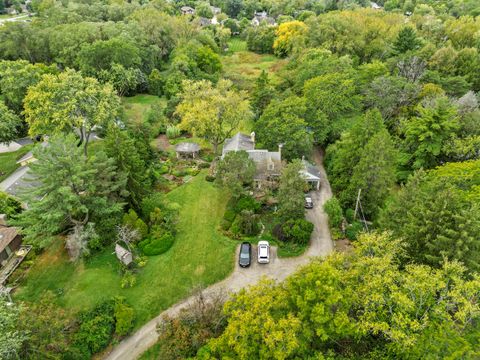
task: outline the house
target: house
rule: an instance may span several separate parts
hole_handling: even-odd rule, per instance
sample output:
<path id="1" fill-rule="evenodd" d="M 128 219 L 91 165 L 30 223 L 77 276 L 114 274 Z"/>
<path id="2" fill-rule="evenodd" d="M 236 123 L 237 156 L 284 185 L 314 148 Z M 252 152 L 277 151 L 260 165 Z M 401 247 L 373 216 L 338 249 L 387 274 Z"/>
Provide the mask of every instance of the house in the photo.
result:
<path id="1" fill-rule="evenodd" d="M 255 134 L 253 131 L 250 136 L 240 133 L 238 133 L 231 138 L 226 140 L 222 151 L 222 159 L 229 151 L 246 151 L 250 159 L 255 163 L 256 169 L 254 180 L 256 187 L 259 188 L 263 185 L 269 184 L 277 181 L 281 174 L 282 165 L 281 154 L 282 145 L 280 144 L 277 151 L 271 151 L 263 149 L 255 149 Z"/>
<path id="2" fill-rule="evenodd" d="M 256 169 L 254 177 L 255 187 L 260 188 L 264 185 L 270 185 L 276 183 L 280 177 L 283 166 L 281 155 L 283 144 L 279 144 L 278 151 L 272 151 L 261 149 L 255 149 L 255 134 L 253 131 L 250 136 L 240 133 L 238 133 L 225 141 L 222 152 L 222 159 L 228 152 L 235 151 L 246 151 L 250 158 L 255 163 Z M 302 159 L 303 169 L 299 172 L 312 189 L 320 190 L 321 176 L 317 168 L 304 159 Z"/>
<path id="3" fill-rule="evenodd" d="M 300 173 L 305 179 L 305 181 L 309 184 L 312 189 L 319 190 L 321 181 L 321 176 L 318 170 L 315 166 L 311 164 L 303 158 L 302 159 L 303 168 L 300 172 Z"/>
<path id="4" fill-rule="evenodd" d="M 185 15 L 194 15 L 195 13 L 195 9 L 191 7 L 187 6 L 182 6 L 180 9 L 182 14 Z"/>
<path id="5" fill-rule="evenodd" d="M 21 138 L 23 139 L 18 139 L 7 144 L 0 143 L 0 153 L 7 153 L 16 151 L 20 149 L 25 145 L 33 143 L 32 139 L 26 138 Z"/>
<path id="6" fill-rule="evenodd" d="M 6 225 L 5 220 L 5 216 L 6 215 L 2 214 L 0 220 L 0 268 L 3 268 L 7 263 L 10 258 L 20 247 L 22 243 L 22 237 L 19 233 L 18 229 L 14 227 L 10 227 Z"/>
<path id="7" fill-rule="evenodd" d="M 211 9 L 213 14 L 216 15 L 221 13 L 221 11 L 222 13 L 221 8 L 213 6 L 210 6 Z"/>
<path id="8" fill-rule="evenodd" d="M 199 18 L 199 23 L 201 27 L 205 27 L 211 25 L 212 23 L 212 21 L 210 19 L 202 17 Z"/>
<path id="9" fill-rule="evenodd" d="M 251 24 L 254 26 L 258 26 L 263 23 L 265 23 L 270 26 L 275 26 L 276 24 L 275 19 L 271 17 L 269 17 L 266 11 L 261 11 L 263 12 L 255 12 L 253 19 L 251 20 Z"/>

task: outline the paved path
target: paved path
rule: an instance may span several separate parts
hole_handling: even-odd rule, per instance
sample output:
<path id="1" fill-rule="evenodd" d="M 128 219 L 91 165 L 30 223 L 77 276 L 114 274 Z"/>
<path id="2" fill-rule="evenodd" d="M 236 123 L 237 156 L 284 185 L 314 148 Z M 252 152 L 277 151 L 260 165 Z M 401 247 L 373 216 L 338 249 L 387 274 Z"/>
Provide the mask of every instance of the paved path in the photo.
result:
<path id="1" fill-rule="evenodd" d="M 314 208 L 307 211 L 307 219 L 315 224 L 309 248 L 302 256 L 282 259 L 276 256 L 276 249 L 272 248 L 271 260 L 270 264 L 259 264 L 253 260 L 251 267 L 244 269 L 239 267 L 236 261 L 238 254 L 238 248 L 235 260 L 236 266 L 232 274 L 222 281 L 212 285 L 204 290 L 205 295 L 220 291 L 235 292 L 249 285 L 254 284 L 264 276 L 270 277 L 279 281 L 283 280 L 300 266 L 307 264 L 311 257 L 328 255 L 333 249 L 333 243 L 329 232 L 327 215 L 323 212 L 323 204 L 333 195 L 323 165 L 323 154 L 317 149 L 314 155 L 314 159 L 320 172 L 322 180 L 320 191 L 312 193 Z M 175 316 L 181 309 L 193 304 L 194 296 L 192 296 L 166 310 L 139 329 L 136 333 L 119 343 L 104 359 L 111 360 L 132 360 L 136 359 L 156 342 L 158 335 L 156 331 L 157 325 L 164 315 Z M 253 251 L 252 257 L 256 259 L 256 251 Z"/>

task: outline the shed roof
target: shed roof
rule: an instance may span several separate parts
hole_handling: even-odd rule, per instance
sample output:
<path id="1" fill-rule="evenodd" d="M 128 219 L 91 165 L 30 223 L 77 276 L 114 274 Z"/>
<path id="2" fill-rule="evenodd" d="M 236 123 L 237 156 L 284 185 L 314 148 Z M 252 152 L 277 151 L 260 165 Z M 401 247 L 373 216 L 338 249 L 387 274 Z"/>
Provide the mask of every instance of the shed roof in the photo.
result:
<path id="1" fill-rule="evenodd" d="M 15 238 L 19 233 L 18 234 L 18 229 L 14 227 L 2 226 L 0 224 L 0 252 L 4 250 Z"/>
<path id="2" fill-rule="evenodd" d="M 192 142 L 184 142 L 177 144 L 175 148 L 176 151 L 182 153 L 192 153 L 200 151 L 200 145 L 196 143 Z"/>
<path id="3" fill-rule="evenodd" d="M 301 172 L 305 177 L 308 180 L 321 180 L 321 176 L 318 170 L 315 166 L 311 164 L 307 161 L 306 160 L 302 160 L 302 162 L 304 167 L 305 168 L 301 170 Z"/>

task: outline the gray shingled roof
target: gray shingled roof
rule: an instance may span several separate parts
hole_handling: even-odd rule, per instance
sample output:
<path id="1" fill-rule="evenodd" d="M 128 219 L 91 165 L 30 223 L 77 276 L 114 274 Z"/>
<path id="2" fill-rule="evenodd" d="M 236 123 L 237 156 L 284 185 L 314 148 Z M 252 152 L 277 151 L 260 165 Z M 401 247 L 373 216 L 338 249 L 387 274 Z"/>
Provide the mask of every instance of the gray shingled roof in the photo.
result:
<path id="1" fill-rule="evenodd" d="M 233 137 L 226 140 L 224 145 L 223 148 L 222 154 L 224 154 L 230 151 L 238 151 L 243 150 L 247 151 L 250 150 L 254 150 L 255 146 L 254 142 L 249 135 L 247 135 L 240 133 L 235 134 Z"/>
<path id="2" fill-rule="evenodd" d="M 196 143 L 190 142 L 184 142 L 177 144 L 175 148 L 177 152 L 184 153 L 192 153 L 200 151 L 200 145 Z"/>

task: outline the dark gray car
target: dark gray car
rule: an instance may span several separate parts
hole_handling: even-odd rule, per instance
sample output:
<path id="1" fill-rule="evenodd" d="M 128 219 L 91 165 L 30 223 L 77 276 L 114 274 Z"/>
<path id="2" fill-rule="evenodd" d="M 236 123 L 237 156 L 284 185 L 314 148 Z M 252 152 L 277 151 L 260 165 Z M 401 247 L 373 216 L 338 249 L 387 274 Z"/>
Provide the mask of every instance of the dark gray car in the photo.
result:
<path id="1" fill-rule="evenodd" d="M 239 257 L 239 265 L 242 267 L 246 267 L 250 266 L 251 262 L 251 252 L 252 252 L 251 248 L 251 244 L 248 242 L 243 242 L 241 245 Z"/>

